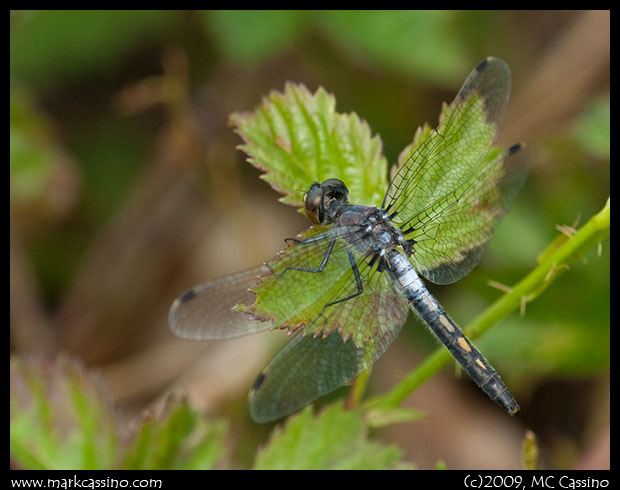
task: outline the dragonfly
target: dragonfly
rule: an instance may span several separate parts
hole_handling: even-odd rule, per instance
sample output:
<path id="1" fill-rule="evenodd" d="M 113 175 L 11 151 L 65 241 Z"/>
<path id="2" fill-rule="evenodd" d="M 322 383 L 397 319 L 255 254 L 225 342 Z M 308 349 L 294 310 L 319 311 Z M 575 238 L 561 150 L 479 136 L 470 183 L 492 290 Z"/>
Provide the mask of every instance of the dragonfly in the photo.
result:
<path id="1" fill-rule="evenodd" d="M 398 335 L 411 310 L 417 314 L 483 392 L 513 416 L 521 408 L 496 371 L 425 287 L 421 277 L 440 285 L 453 283 L 468 274 L 479 262 L 500 220 L 507 214 L 529 172 L 530 151 L 522 142 L 505 149 L 492 145 L 508 103 L 512 76 L 506 61 L 489 56 L 472 71 L 434 130 L 418 132 L 416 145 L 393 175 L 380 207 L 349 203 L 349 192 L 344 182 L 336 177 L 312 184 L 305 195 L 305 213 L 315 226 L 296 237 L 287 239 L 288 246 L 271 262 L 191 288 L 174 300 L 169 313 L 170 329 L 179 337 L 198 340 L 228 339 L 274 329 L 274 316 L 240 311 L 239 305 L 250 305 L 257 299 L 256 286 L 261 284 L 281 307 L 304 309 L 307 320 L 298 322 L 294 336 L 256 378 L 248 397 L 250 415 L 255 422 L 263 423 L 280 419 L 344 385 L 371 367 Z M 308 299 L 303 305 L 286 303 L 287 293 L 302 284 Z"/>

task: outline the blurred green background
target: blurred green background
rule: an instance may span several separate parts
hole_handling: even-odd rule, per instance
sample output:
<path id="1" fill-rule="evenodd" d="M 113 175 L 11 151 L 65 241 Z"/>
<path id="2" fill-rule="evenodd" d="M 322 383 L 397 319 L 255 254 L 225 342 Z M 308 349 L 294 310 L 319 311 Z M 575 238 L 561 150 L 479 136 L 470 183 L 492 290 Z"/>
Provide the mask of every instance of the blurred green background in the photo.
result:
<path id="1" fill-rule="evenodd" d="M 254 377 L 284 338 L 277 333 L 217 344 L 180 341 L 167 330 L 167 311 L 174 298 L 189 286 L 266 261 L 282 248 L 284 239 L 308 227 L 304 217 L 276 201 L 279 196 L 265 184 L 236 148 L 240 141 L 227 124 L 231 111 L 251 111 L 270 90 L 283 90 L 285 81 L 303 82 L 312 91 L 321 86 L 336 96 L 338 112 L 357 112 L 383 140 L 385 154 L 392 164 L 425 120 L 435 126 L 442 101 L 450 101 L 472 68 L 489 54 L 507 60 L 513 71 L 513 92 L 500 137 L 501 145 L 525 140 L 533 151 L 533 169 L 514 209 L 499 229 L 482 263 L 472 274 L 454 286 L 430 288 L 455 320 L 464 325 L 501 294 L 486 281 L 513 284 L 535 266 L 537 256 L 559 233 L 557 225 L 581 226 L 603 206 L 609 194 L 610 109 L 609 105 L 610 15 L 605 11 L 12 11 L 10 36 L 11 348 L 15 355 L 67 353 L 102 371 L 111 401 L 128 420 L 175 390 L 187 390 L 198 408 L 232 420 L 232 458 L 243 467 L 271 428 L 250 423 L 244 399 Z M 425 420 L 387 429 L 377 435 L 404 448 L 406 459 L 428 469 L 442 459 L 448 468 L 515 468 L 525 428 L 537 433 L 543 468 L 609 467 L 609 242 L 577 263 L 519 315 L 515 313 L 477 342 L 522 404 L 522 415 L 509 420 L 468 381 L 447 368 L 416 392 L 406 403 L 429 414 Z M 369 390 L 385 391 L 437 344 L 412 318 L 398 341 L 377 364 Z"/>

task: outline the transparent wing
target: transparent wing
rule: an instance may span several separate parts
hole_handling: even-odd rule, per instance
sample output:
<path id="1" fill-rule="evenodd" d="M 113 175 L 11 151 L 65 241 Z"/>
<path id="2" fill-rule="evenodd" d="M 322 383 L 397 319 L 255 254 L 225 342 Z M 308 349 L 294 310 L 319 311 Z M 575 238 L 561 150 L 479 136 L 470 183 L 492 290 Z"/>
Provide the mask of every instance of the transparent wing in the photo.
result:
<path id="1" fill-rule="evenodd" d="M 384 200 L 384 207 L 414 245 L 412 263 L 425 278 L 440 284 L 451 283 L 468 274 L 479 262 L 485 247 L 500 219 L 504 216 L 527 176 L 529 164 L 529 151 L 522 145 L 515 145 L 504 156 L 501 148 L 491 146 L 507 106 L 511 82 L 510 68 L 502 59 L 488 57 L 472 71 L 452 103 L 444 109 L 438 127 L 433 131 L 427 128 L 419 132 L 410 154 L 401 156 L 404 162 L 393 178 Z"/>
<path id="2" fill-rule="evenodd" d="M 414 251 L 410 259 L 417 271 L 429 280 L 437 284 L 449 284 L 467 275 L 479 262 L 498 224 L 507 213 L 512 205 L 528 174 L 530 161 L 530 150 L 523 144 L 518 144 L 511 147 L 507 152 L 489 156 L 480 169 L 478 173 L 453 191 L 452 195 L 437 201 L 422 214 L 412 217 L 408 223 L 410 232 L 405 234 L 406 239 L 414 240 Z"/>
<path id="3" fill-rule="evenodd" d="M 283 417 L 345 384 L 370 367 L 385 351 L 398 334 L 408 315 L 408 303 L 392 287 L 389 277 L 377 269 L 377 263 L 371 264 L 368 258 L 356 252 L 356 245 L 365 232 L 359 227 L 333 228 L 316 227 L 298 238 L 311 241 L 304 243 L 293 243 L 268 265 L 273 271 L 272 277 L 264 277 L 257 289 L 257 302 L 252 313 L 274 319 L 274 327 L 305 328 L 278 354 L 258 377 L 250 394 L 249 402 L 252 418 L 258 422 L 265 422 Z M 319 271 L 329 249 L 329 256 L 321 272 L 286 270 L 287 266 Z M 351 252 L 355 265 L 355 273 L 347 251 Z"/>
<path id="4" fill-rule="evenodd" d="M 505 113 L 510 91 L 511 81 L 510 69 L 504 61 L 497 58 L 487 58 L 475 68 L 468 77 L 452 103 L 444 109 L 438 126 L 434 131 L 418 134 L 418 145 L 393 178 L 387 191 L 384 201 L 384 209 L 391 213 L 396 212 L 402 222 L 450 192 L 475 172 L 486 156 L 496 132 L 496 128 Z"/>
<path id="5" fill-rule="evenodd" d="M 337 228 L 314 227 L 297 238 L 305 243 L 293 242 L 268 264 L 273 273 L 262 278 L 260 284 L 253 289 L 257 300 L 248 310 L 256 319 L 273 320 L 274 328 L 286 328 L 293 330 L 304 327 L 307 334 L 325 336 L 337 330 L 345 341 L 351 336 L 356 346 L 361 346 L 401 325 L 406 319 L 408 308 L 406 301 L 394 290 L 387 274 L 378 271 L 378 263 L 371 264 L 368 258 L 357 252 L 356 244 L 365 234 L 364 227 Z M 296 270 L 290 268 L 299 268 L 307 270 Z"/>
<path id="6" fill-rule="evenodd" d="M 384 352 L 400 331 L 400 327 L 362 347 L 357 347 L 350 338 L 345 343 L 339 333 L 335 332 L 324 338 L 316 338 L 300 333 L 280 351 L 257 378 L 249 395 L 250 414 L 253 420 L 260 423 L 276 420 L 294 412 L 318 398 L 342 386 L 370 367 Z"/>
<path id="7" fill-rule="evenodd" d="M 187 290 L 174 301 L 169 313 L 169 324 L 172 331 L 179 337 L 196 340 L 205 340 L 224 339 L 242 336 L 260 332 L 271 328 L 270 322 L 252 320 L 247 314 L 231 310 L 238 302 L 253 303 L 255 296 L 248 290 L 258 282 L 258 277 L 271 271 L 268 266 L 263 265 L 224 277 Z"/>

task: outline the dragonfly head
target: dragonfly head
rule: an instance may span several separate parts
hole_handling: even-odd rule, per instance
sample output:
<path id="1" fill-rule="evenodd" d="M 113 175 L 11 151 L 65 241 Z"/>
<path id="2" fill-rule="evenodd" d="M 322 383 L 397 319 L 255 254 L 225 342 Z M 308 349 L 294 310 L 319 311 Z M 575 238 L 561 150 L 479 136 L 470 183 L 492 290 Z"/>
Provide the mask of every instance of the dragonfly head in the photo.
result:
<path id="1" fill-rule="evenodd" d="M 314 183 L 310 188 L 306 194 L 305 201 L 305 208 L 306 214 L 311 221 L 316 224 L 328 224 L 332 223 L 336 215 L 337 211 L 348 204 L 348 190 L 345 184 L 339 179 L 328 179 L 321 183 Z"/>

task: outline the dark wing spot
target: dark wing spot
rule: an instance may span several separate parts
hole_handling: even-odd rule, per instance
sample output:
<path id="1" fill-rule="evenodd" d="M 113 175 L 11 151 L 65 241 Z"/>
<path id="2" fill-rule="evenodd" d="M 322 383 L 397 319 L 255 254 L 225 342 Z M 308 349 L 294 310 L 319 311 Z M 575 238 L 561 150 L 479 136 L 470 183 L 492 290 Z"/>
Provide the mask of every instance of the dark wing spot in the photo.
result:
<path id="1" fill-rule="evenodd" d="M 513 155 L 519 151 L 520 151 L 522 147 L 521 143 L 516 143 L 518 144 L 515 144 L 509 148 L 509 155 Z"/>
<path id="2" fill-rule="evenodd" d="M 266 377 L 265 373 L 260 373 L 256 379 L 252 387 L 253 392 L 254 391 L 258 390 L 264 381 Z"/>
<path id="3" fill-rule="evenodd" d="M 478 64 L 476 68 L 476 69 L 478 72 L 482 72 L 486 67 L 488 63 L 488 58 L 486 58 Z"/>
<path id="4" fill-rule="evenodd" d="M 179 297 L 179 301 L 182 303 L 186 302 L 190 300 L 196 296 L 195 290 L 194 289 L 190 289 L 186 291 Z"/>

